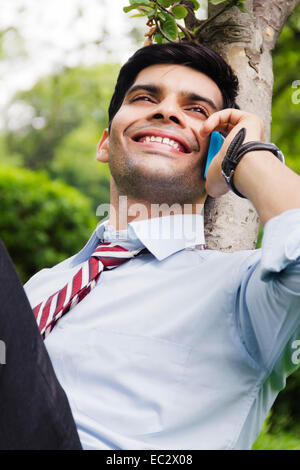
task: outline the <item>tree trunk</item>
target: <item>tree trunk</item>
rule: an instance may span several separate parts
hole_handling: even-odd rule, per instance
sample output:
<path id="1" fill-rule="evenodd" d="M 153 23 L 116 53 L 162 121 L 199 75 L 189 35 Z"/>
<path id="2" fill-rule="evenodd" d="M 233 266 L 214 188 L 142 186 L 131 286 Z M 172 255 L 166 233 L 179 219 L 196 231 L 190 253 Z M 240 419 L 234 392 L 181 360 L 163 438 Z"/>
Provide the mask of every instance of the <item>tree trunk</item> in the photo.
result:
<path id="1" fill-rule="evenodd" d="M 231 66 L 238 77 L 240 84 L 238 102 L 241 109 L 257 114 L 264 120 L 266 127 L 266 141 L 270 140 L 271 112 L 273 83 L 272 60 L 272 51 L 283 26 L 287 19 L 299 2 L 299 0 L 248 0 L 244 6 L 253 14 L 241 13 L 237 7 L 232 8 L 207 23 L 205 27 L 199 31 L 198 41 L 207 45 L 218 52 Z M 210 249 L 218 249 L 224 251 L 234 251 L 255 248 L 260 221 L 257 213 L 250 201 L 238 197 L 232 191 L 220 198 L 214 199 L 209 197 L 205 205 L 205 232 L 207 244 Z M 190 14 L 186 19 L 186 24 L 189 28 L 204 24 Z M 224 4 L 209 7 L 209 19 L 224 8 Z M 183 1 L 186 5 L 189 1 Z"/>

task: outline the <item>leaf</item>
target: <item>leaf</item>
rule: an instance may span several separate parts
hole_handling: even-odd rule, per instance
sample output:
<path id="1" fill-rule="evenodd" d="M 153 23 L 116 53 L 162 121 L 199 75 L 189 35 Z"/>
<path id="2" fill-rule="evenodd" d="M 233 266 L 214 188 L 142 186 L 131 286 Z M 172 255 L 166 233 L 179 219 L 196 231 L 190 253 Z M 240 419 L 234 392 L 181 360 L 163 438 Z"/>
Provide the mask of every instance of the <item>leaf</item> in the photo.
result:
<path id="1" fill-rule="evenodd" d="M 153 9 L 150 10 L 146 12 L 146 13 L 149 18 L 153 18 L 154 14 L 155 16 L 156 11 Z"/>
<path id="2" fill-rule="evenodd" d="M 182 19 L 186 17 L 188 13 L 187 9 L 183 6 L 174 6 L 173 8 L 172 6 L 172 11 L 176 19 Z"/>
<path id="3" fill-rule="evenodd" d="M 158 32 L 157 32 L 154 37 L 154 42 L 158 43 L 159 44 L 168 43 L 168 41 Z"/>
<path id="4" fill-rule="evenodd" d="M 250 11 L 243 5 L 237 5 L 240 11 L 244 13 L 250 13 Z"/>
<path id="5" fill-rule="evenodd" d="M 137 9 L 139 8 L 137 7 L 143 6 L 148 8 L 151 7 L 151 2 L 150 4 L 149 0 L 130 0 L 130 5 L 128 6 L 123 7 L 123 10 L 126 14 L 127 13 L 132 10 L 136 8 Z"/>
<path id="6" fill-rule="evenodd" d="M 193 8 L 194 10 L 198 10 L 200 7 L 200 3 L 196 0 L 191 0 L 194 5 Z"/>
<path id="7" fill-rule="evenodd" d="M 167 18 L 165 22 L 162 23 L 162 29 L 163 31 L 169 39 L 173 40 L 177 39 L 178 33 L 177 29 L 177 25 L 174 19 L 171 15 L 167 14 L 166 13 Z"/>
<path id="8" fill-rule="evenodd" d="M 129 3 L 132 5 L 141 6 L 139 5 L 144 6 L 151 6 L 151 4 L 149 0 L 129 0 Z"/>
<path id="9" fill-rule="evenodd" d="M 223 3 L 228 0 L 209 0 L 212 5 L 217 5 L 221 3 Z"/>
<path id="10" fill-rule="evenodd" d="M 163 37 L 158 31 L 154 36 L 154 42 L 159 43 L 157 44 L 162 44 Z"/>
<path id="11" fill-rule="evenodd" d="M 171 3 L 175 3 L 171 0 L 159 0 L 159 2 L 163 7 L 168 8 L 173 4 Z"/>
<path id="12" fill-rule="evenodd" d="M 146 16 L 146 13 L 138 13 L 140 14 L 135 14 L 130 16 L 130 18 L 135 18 L 142 17 Z"/>
<path id="13" fill-rule="evenodd" d="M 165 13 L 161 12 L 158 13 L 158 18 L 162 21 L 160 22 L 165 22 L 167 18 Z"/>
<path id="14" fill-rule="evenodd" d="M 241 12 L 246 13 L 247 13 L 251 14 L 251 12 L 246 8 L 244 4 L 245 0 L 239 0 L 236 4 L 236 5 L 239 9 Z"/>
<path id="15" fill-rule="evenodd" d="M 126 13 L 127 13 L 136 8 L 138 6 L 136 5 L 133 5 L 129 6 L 123 7 L 123 11 Z"/>

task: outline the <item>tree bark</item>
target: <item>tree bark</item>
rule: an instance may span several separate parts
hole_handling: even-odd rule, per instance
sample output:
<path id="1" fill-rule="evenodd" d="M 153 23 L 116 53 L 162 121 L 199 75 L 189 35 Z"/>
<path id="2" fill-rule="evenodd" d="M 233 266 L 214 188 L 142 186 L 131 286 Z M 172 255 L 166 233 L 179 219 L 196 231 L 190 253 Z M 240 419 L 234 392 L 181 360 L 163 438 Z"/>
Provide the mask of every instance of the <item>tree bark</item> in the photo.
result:
<path id="1" fill-rule="evenodd" d="M 272 51 L 279 35 L 287 19 L 299 2 L 299 0 L 248 0 L 245 5 L 252 14 L 243 13 L 236 7 L 231 8 L 217 17 L 200 30 L 197 37 L 198 41 L 207 45 L 218 52 L 231 66 L 239 79 L 239 94 L 237 102 L 241 109 L 257 114 L 264 120 L 266 127 L 266 142 L 270 139 L 272 93 L 273 88 Z M 215 199 L 209 197 L 205 205 L 205 232 L 207 245 L 211 249 L 218 249 L 224 251 L 234 251 L 255 248 L 260 223 L 258 215 L 251 202 L 240 198 L 230 191 L 226 196 Z M 195 18 L 191 12 L 186 18 L 186 26 L 190 28 L 204 24 Z M 209 6 L 209 19 L 224 8 L 224 3 L 217 6 Z M 181 2 L 188 6 L 189 0 Z"/>

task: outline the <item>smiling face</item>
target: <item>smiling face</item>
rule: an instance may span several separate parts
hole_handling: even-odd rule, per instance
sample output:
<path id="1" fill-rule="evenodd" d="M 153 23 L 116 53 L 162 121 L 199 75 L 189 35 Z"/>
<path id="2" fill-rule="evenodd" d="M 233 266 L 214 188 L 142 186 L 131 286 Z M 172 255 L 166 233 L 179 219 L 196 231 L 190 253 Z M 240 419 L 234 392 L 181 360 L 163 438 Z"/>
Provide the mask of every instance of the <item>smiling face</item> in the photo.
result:
<path id="1" fill-rule="evenodd" d="M 108 160 L 114 184 L 119 194 L 152 203 L 180 204 L 198 202 L 204 195 L 203 164 L 210 140 L 201 138 L 199 132 L 205 120 L 213 113 L 222 108 L 223 98 L 218 86 L 207 76 L 189 67 L 178 65 L 163 65 L 148 66 L 138 74 L 135 81 L 126 94 L 122 105 L 112 120 L 109 137 L 106 133 L 98 147 L 98 159 L 102 161 Z"/>

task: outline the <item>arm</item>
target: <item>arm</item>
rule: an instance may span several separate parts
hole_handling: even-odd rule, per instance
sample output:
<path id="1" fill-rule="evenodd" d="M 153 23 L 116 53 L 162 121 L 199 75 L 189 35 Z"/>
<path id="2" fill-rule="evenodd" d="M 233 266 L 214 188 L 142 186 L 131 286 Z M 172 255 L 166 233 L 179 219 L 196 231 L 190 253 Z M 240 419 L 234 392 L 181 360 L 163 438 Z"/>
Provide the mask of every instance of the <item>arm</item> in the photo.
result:
<path id="1" fill-rule="evenodd" d="M 234 184 L 238 191 L 249 199 L 255 207 L 263 225 L 269 220 L 289 209 L 300 208 L 300 176 L 281 163 L 270 151 L 254 151 L 246 154 L 238 164 L 234 176 Z M 226 193 L 229 189 L 221 172 L 221 164 L 230 143 L 235 135 L 244 126 L 247 132 L 244 143 L 250 141 L 264 141 L 264 122 L 256 115 L 233 109 L 227 109 L 213 114 L 204 122 L 201 132 L 202 136 L 208 135 L 215 130 L 228 134 L 220 152 L 214 159 L 209 168 L 206 181 L 206 189 L 209 196 L 218 197 Z"/>
<path id="2" fill-rule="evenodd" d="M 260 259 L 253 265 L 246 261 L 242 269 L 237 268 L 238 279 L 235 306 L 235 325 L 243 344 L 250 355 L 268 373 L 275 369 L 278 377 L 288 375 L 299 366 L 299 361 L 295 360 L 295 349 L 300 339 L 300 208 L 287 211 L 269 220 L 265 226 Z"/>
<path id="3" fill-rule="evenodd" d="M 238 271 L 238 287 L 236 296 L 235 311 L 236 328 L 247 351 L 267 372 L 276 371 L 278 377 L 287 375 L 298 367 L 293 358 L 295 341 L 300 340 L 300 176 L 281 163 L 270 151 L 254 151 L 245 155 L 237 165 L 234 176 L 234 184 L 237 190 L 249 199 L 254 205 L 264 226 L 264 233 L 262 243 L 261 258 L 256 264 L 243 266 L 242 270 Z M 229 189 L 221 172 L 221 164 L 230 143 L 238 131 L 243 127 L 247 130 L 245 141 L 264 141 L 264 124 L 257 116 L 234 109 L 228 109 L 213 114 L 204 123 L 201 131 L 203 136 L 217 130 L 227 135 L 221 150 L 210 165 L 207 175 L 206 185 L 207 193 L 213 197 L 219 197 Z"/>

